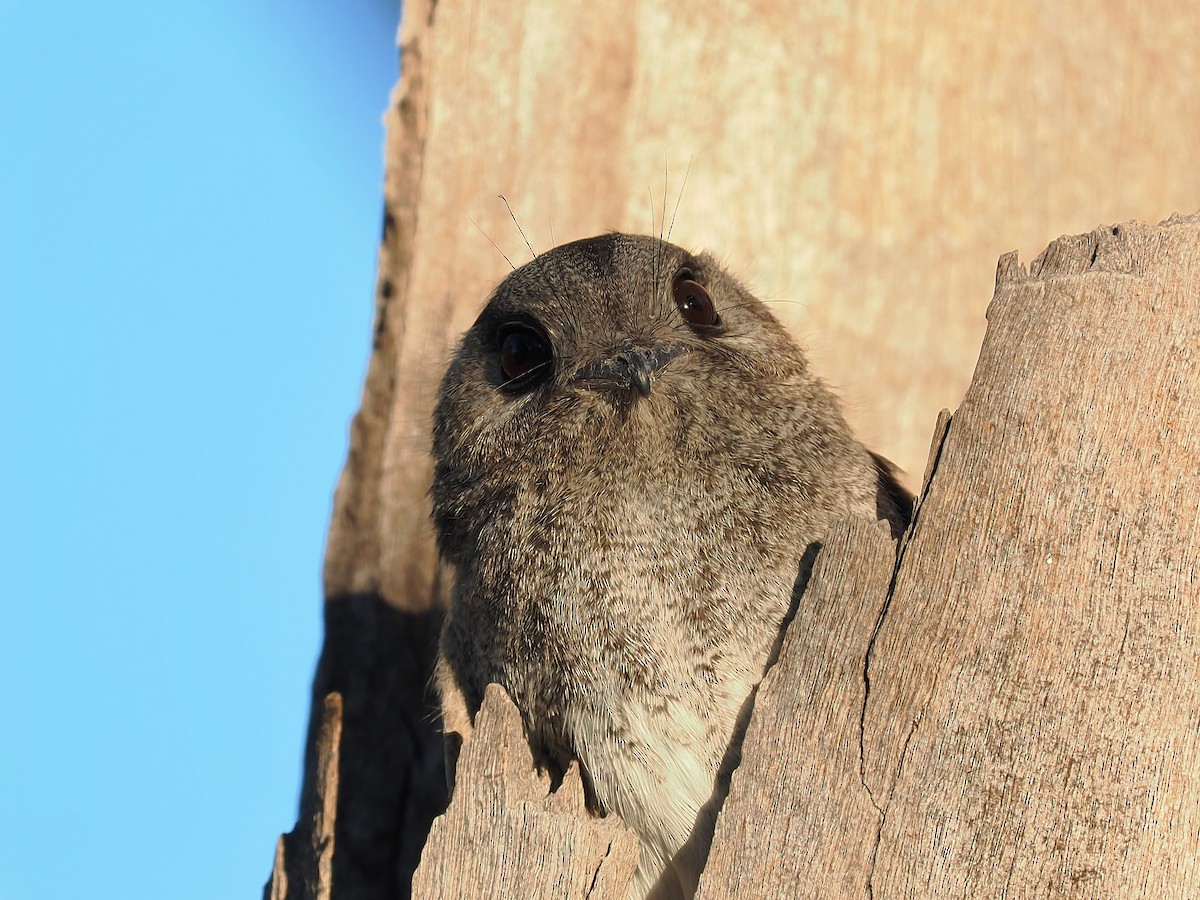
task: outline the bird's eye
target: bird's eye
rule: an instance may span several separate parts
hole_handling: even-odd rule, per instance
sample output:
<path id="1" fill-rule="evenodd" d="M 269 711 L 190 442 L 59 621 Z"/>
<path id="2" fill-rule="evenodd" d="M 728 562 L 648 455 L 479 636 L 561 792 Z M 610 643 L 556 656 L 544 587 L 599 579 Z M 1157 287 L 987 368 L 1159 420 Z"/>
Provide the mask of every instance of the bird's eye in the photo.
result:
<path id="1" fill-rule="evenodd" d="M 687 273 L 682 273 L 676 277 L 672 287 L 674 300 L 683 318 L 692 326 L 704 329 L 717 328 L 720 324 L 720 319 L 710 296 L 704 287 L 689 277 Z"/>
<path id="2" fill-rule="evenodd" d="M 517 392 L 529 390 L 548 379 L 552 373 L 553 349 L 547 336 L 541 329 L 529 324 L 516 322 L 502 325 L 497 334 L 500 365 L 506 381 L 503 387 L 508 390 Z"/>

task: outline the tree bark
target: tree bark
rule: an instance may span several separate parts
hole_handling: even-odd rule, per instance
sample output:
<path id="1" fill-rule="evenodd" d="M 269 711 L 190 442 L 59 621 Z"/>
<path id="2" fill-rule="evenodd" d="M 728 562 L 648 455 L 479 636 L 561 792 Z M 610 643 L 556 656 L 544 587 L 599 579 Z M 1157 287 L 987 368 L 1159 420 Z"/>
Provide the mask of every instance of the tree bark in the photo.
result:
<path id="1" fill-rule="evenodd" d="M 577 764 L 573 764 L 560 785 L 552 791 L 549 777 L 536 771 L 519 713 L 501 687 L 491 684 L 458 764 L 467 783 L 445 816 L 436 819 L 413 884 L 414 896 L 442 900 L 458 900 L 463 897 L 583 897 L 622 900 L 637 864 L 639 847 L 636 837 L 615 818 L 595 819 L 585 811 L 583 784 Z"/>
<path id="2" fill-rule="evenodd" d="M 820 554 L 811 601 L 790 626 L 782 658 L 764 686 L 699 896 L 727 897 L 751 884 L 781 897 L 941 896 L 1186 897 L 1200 893 L 1200 512 L 1200 216 L 1151 227 L 1134 223 L 1056 241 L 1025 271 L 1010 254 L 1000 264 L 987 332 L 971 389 L 931 453 L 931 473 L 885 592 L 876 566 L 855 564 L 880 539 L 858 527 Z M 836 667 L 823 663 L 831 634 L 837 634 Z M 862 589 L 875 598 L 874 607 L 853 603 Z"/>
<path id="3" fill-rule="evenodd" d="M 817 370 L 842 390 L 851 423 L 868 444 L 917 474 L 935 409 L 958 406 L 979 347 L 992 261 L 1005 248 L 1035 249 L 1059 232 L 1137 216 L 1154 220 L 1200 197 L 1200 168 L 1189 163 L 1200 138 L 1200 67 L 1193 49 L 1200 7 L 1100 6 L 1072 0 L 1049 7 L 1026 0 L 849 11 L 834 0 L 730 6 L 608 0 L 597 2 L 414 0 L 404 4 L 401 79 L 387 113 L 385 204 L 372 356 L 333 510 L 325 568 L 325 643 L 317 670 L 298 830 L 281 846 L 278 872 L 293 873 L 322 795 L 322 723 L 328 694 L 343 700 L 331 890 L 341 900 L 405 897 L 431 822 L 446 804 L 436 706 L 428 690 L 444 591 L 428 519 L 430 414 L 447 352 L 508 268 L 529 258 L 502 193 L 536 249 L 609 229 L 671 234 L 673 242 L 718 253 L 804 339 Z M 1138 591 L 1157 569 L 1132 554 L 1159 518 L 1140 521 L 1126 504 L 1144 485 L 1108 496 L 1109 468 L 1132 479 L 1130 466 L 1163 462 L 1140 451 L 1102 458 L 1093 441 L 1052 465 L 1075 466 L 1076 482 L 1014 475 L 1027 453 L 1066 453 L 1048 437 L 1029 437 L 1035 417 L 1057 440 L 1084 403 L 1113 406 L 1115 431 L 1141 435 L 1140 391 L 1158 383 L 1098 322 L 1080 312 L 1080 324 L 1006 314 L 1004 337 L 980 358 L 977 376 L 994 378 L 1003 358 L 1025 367 L 1013 391 L 1079 348 L 1105 389 L 1062 367 L 1055 402 L 984 411 L 1004 397 L 973 386 L 942 449 L 961 455 L 967 411 L 1004 430 L 989 464 L 961 470 L 958 494 L 1013 507 L 990 544 L 979 529 L 997 511 L 945 495 L 947 456 L 937 467 L 924 520 L 905 545 L 906 566 L 937 521 L 957 553 L 950 571 L 896 579 L 863 683 L 862 779 L 886 817 L 874 855 L 876 890 L 920 866 L 902 855 L 901 826 L 968 867 L 1001 851 L 966 842 L 959 820 L 911 826 L 915 771 L 978 787 L 929 748 L 939 716 L 968 715 L 963 728 L 985 731 L 1000 756 L 1030 745 L 1025 726 L 983 700 L 984 674 L 947 688 L 947 674 L 1002 664 L 978 628 L 1027 641 L 1028 605 L 987 592 L 960 594 L 980 567 L 999 559 L 1039 580 L 1013 584 L 1032 598 L 1083 572 L 1076 555 L 1046 552 L 1059 566 L 1042 573 L 1021 528 L 1075 500 L 1085 504 L 1065 533 L 1112 551 L 1104 571 L 1138 560 Z M 1122 227 L 1121 241 L 1072 238 L 1034 265 L 1026 283 L 1004 266 L 991 317 L 1036 289 L 1054 297 L 1108 277 L 1118 297 L 1128 282 L 1099 269 L 1064 275 L 1059 261 L 1095 249 L 1101 265 L 1143 226 Z M 1116 821 L 1092 762 L 1081 757 L 1060 773 L 1061 758 L 1028 751 L 1030 771 L 1050 780 L 1025 800 L 1033 824 L 1052 800 L 1052 775 L 1077 790 L 1079 821 Z M 981 761 L 974 772 L 999 799 L 957 814 L 993 827 L 1030 782 L 1007 782 Z M 1108 740 L 1133 742 L 1146 708 L 1118 693 L 1105 702 Z M 1179 636 L 1132 612 L 1122 656 L 1156 635 L 1176 654 Z M 1052 834 L 1072 849 L 1061 873 L 1014 870 L 1013 878 L 1084 878 L 1076 832 Z M 1002 663 L 1048 691 L 1062 689 L 1037 655 Z M 896 605 L 945 596 L 952 610 L 901 614 Z M 1156 323 L 1155 316 L 1114 309 L 1109 318 L 1130 328 Z M 868 596 L 847 582 L 843 599 L 870 618 Z M 1099 627 L 1068 603 L 1052 614 L 1093 630 Z M 1085 645 L 1060 636 L 1049 647 L 1084 658 Z M 316 896 L 294 875 L 280 895 L 290 898 Z M 1192 225 L 1164 229 L 1161 248 L 1175 247 Z M 1188 543 L 1180 513 L 1165 523 L 1180 548 Z M 1148 668 L 1145 692 L 1162 691 L 1159 663 Z M 1154 743 L 1169 762 L 1191 745 Z M 1128 846 L 1141 846 L 1135 819 L 1123 820 Z M 1168 262 L 1160 253 L 1136 248 L 1147 266 Z M 1169 433 L 1185 448 L 1191 439 L 1180 424 Z M 1085 714 L 1077 709 L 1062 720 L 1080 728 Z M 715 855 L 704 890 L 716 890 Z M 958 641 L 980 641 L 976 660 Z M 903 657 L 927 646 L 930 660 Z M 1015 642 L 1012 653 L 1044 652 Z M 1160 573 L 1158 587 L 1183 585 Z"/>

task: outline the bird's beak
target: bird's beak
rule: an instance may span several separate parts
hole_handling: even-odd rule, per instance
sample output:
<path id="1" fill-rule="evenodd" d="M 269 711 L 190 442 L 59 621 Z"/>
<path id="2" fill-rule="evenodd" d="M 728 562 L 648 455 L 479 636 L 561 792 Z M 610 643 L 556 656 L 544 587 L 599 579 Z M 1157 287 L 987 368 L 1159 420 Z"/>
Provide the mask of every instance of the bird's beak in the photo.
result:
<path id="1" fill-rule="evenodd" d="M 623 358 L 618 358 L 618 365 L 624 365 L 625 371 L 625 381 L 644 398 L 649 396 L 655 370 L 645 354 L 640 352 L 631 352 Z"/>
<path id="2" fill-rule="evenodd" d="M 684 347 L 664 347 L 642 348 L 627 346 L 616 351 L 611 357 L 599 360 L 583 368 L 576 376 L 575 380 L 583 382 L 593 382 L 601 386 L 613 387 L 636 393 L 644 398 L 648 397 L 656 374 L 672 359 L 684 351 Z"/>

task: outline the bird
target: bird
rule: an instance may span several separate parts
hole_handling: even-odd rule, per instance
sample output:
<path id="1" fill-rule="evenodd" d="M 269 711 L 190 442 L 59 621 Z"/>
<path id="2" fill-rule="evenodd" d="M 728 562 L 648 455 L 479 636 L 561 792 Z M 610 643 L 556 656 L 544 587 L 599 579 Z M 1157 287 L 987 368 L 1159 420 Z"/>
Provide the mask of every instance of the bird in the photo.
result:
<path id="1" fill-rule="evenodd" d="M 454 577 L 434 674 L 447 722 L 470 722 L 489 683 L 502 684 L 517 705 L 538 764 L 559 774 L 577 759 L 594 813 L 618 815 L 638 837 L 641 852 L 628 897 L 687 898 L 694 893 L 745 725 L 748 704 L 803 587 L 823 534 L 835 520 L 856 514 L 884 520 L 898 537 L 911 517 L 912 501 L 891 464 L 855 439 L 830 388 L 812 372 L 805 354 L 767 307 L 707 252 L 695 253 L 653 236 L 613 232 L 564 244 L 515 269 L 496 288 L 454 353 L 440 387 L 434 416 L 432 514 L 440 556 Z"/>

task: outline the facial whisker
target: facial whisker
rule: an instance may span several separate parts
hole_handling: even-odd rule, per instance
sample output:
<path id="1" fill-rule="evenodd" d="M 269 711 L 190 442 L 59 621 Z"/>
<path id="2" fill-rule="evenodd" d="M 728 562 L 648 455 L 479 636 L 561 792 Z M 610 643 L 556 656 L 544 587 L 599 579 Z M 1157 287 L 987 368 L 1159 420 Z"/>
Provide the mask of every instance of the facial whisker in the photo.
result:
<path id="1" fill-rule="evenodd" d="M 660 218 L 659 237 L 660 241 L 663 240 L 663 230 L 665 227 L 665 217 L 668 188 L 668 167 L 664 159 L 664 189 L 662 201 L 662 213 Z"/>
<path id="2" fill-rule="evenodd" d="M 503 202 L 506 207 L 520 234 L 531 254 L 534 259 L 537 259 L 537 254 L 533 249 L 525 233 L 519 223 L 510 205 L 505 196 L 501 194 L 499 197 Z"/>
<path id="3" fill-rule="evenodd" d="M 537 372 L 547 366 L 553 364 L 554 360 L 551 359 L 544 362 L 534 365 L 517 377 L 508 379 L 500 384 L 499 388 L 503 390 L 508 387 L 523 380 L 528 379 L 530 375 Z"/>
<path id="4" fill-rule="evenodd" d="M 505 253 L 499 247 L 487 232 L 483 230 L 468 213 L 468 219 L 488 240 L 496 250 L 501 255 L 515 272 L 516 267 Z"/>
<path id="5" fill-rule="evenodd" d="M 680 190 L 674 210 L 672 214 L 671 223 L 667 231 L 667 240 L 669 241 L 672 232 L 676 217 L 683 194 L 694 158 L 694 154 L 689 159 L 688 166 Z M 665 216 L 665 206 L 664 208 L 664 218 Z"/>

